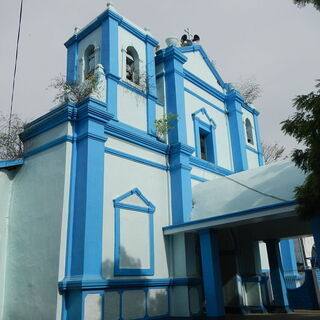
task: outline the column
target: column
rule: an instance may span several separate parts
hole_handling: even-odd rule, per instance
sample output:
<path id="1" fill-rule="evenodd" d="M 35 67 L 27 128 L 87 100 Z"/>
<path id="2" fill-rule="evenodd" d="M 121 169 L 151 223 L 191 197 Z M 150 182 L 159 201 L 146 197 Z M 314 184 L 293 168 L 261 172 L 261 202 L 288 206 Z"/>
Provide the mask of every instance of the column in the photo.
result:
<path id="1" fill-rule="evenodd" d="M 205 296 L 207 316 L 211 319 L 225 319 L 224 303 L 222 282 L 221 279 L 220 262 L 219 255 L 218 238 L 216 233 L 210 233 L 210 230 L 206 229 L 199 232 L 200 240 L 201 253 L 202 265 L 202 269 L 203 283 Z"/>
<path id="2" fill-rule="evenodd" d="M 108 111 L 113 114 L 116 119 L 117 113 L 117 84 L 120 79 L 119 72 L 119 62 L 118 31 L 119 22 L 122 18 L 118 14 L 113 11 L 109 9 L 103 14 L 98 18 L 102 20 L 102 27 L 101 50 L 101 63 L 103 66 L 106 74 L 107 86 L 107 99 Z"/>
<path id="3" fill-rule="evenodd" d="M 235 172 L 243 171 L 248 169 L 248 166 L 246 150 L 246 144 L 244 126 L 242 116 L 242 105 L 244 101 L 242 97 L 237 90 L 232 90 L 228 93 L 226 102 L 229 114 L 228 118 L 229 122 L 230 133 L 231 139 L 234 168 Z"/>
<path id="4" fill-rule="evenodd" d="M 279 244 L 279 240 L 269 240 L 264 242 L 266 242 L 269 264 L 271 281 L 274 298 L 274 304 L 272 307 L 272 311 L 277 312 L 290 312 L 289 304 L 287 295 L 287 291 L 284 279 L 281 258 Z"/>
<path id="5" fill-rule="evenodd" d="M 103 214 L 104 174 L 104 159 L 105 157 L 104 146 L 106 139 L 104 135 L 104 127 L 106 122 L 111 119 L 111 115 L 107 113 L 105 104 L 89 98 L 76 106 L 77 110 L 77 118 L 74 123 L 74 143 L 73 147 L 70 188 L 70 211 L 69 216 L 66 273 L 63 283 L 66 288 L 64 295 L 64 302 L 65 306 L 64 310 L 63 319 L 82 319 L 84 296 L 85 298 L 83 284 L 87 283 L 95 284 L 103 280 L 102 275 L 102 236 Z M 70 286 L 74 289 L 69 290 Z"/>
<path id="6" fill-rule="evenodd" d="M 296 288 L 296 280 L 299 280 L 301 277 L 298 272 L 296 258 L 294 244 L 294 240 L 290 239 L 286 240 L 281 240 L 280 243 L 282 262 L 284 274 L 285 279 L 289 279 Z"/>
<path id="7" fill-rule="evenodd" d="M 172 220 L 173 224 L 180 224 L 189 221 L 192 208 L 192 192 L 189 159 L 195 149 L 187 145 L 186 125 L 185 116 L 184 83 L 183 72 L 183 64 L 188 60 L 177 47 L 171 46 L 163 50 L 157 51 L 157 63 L 164 63 L 167 113 L 168 112 L 179 116 L 169 124 L 174 128 L 168 131 L 168 138 L 170 147 L 169 156 L 171 188 Z"/>

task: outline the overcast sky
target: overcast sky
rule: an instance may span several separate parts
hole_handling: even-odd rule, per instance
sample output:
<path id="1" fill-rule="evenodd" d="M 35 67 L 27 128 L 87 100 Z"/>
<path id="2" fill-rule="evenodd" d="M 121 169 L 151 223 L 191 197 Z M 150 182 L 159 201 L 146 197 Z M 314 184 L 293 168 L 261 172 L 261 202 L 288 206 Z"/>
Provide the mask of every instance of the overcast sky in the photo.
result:
<path id="1" fill-rule="evenodd" d="M 180 38 L 185 27 L 189 27 L 192 32 L 200 35 L 202 45 L 209 57 L 215 61 L 217 69 L 225 82 L 237 82 L 241 77 L 245 79 L 253 76 L 263 89 L 262 95 L 254 105 L 261 113 L 259 118 L 262 140 L 270 144 L 276 142 L 285 145 L 289 151 L 295 146 L 294 140 L 284 136 L 280 129 L 280 123 L 293 113 L 292 100 L 297 94 L 303 94 L 314 90 L 315 79 L 320 78 L 319 66 L 320 48 L 320 13 L 311 6 L 301 9 L 294 5 L 292 0 L 169 0 L 156 1 L 150 0 L 114 0 L 113 4 L 119 13 L 142 27 L 147 27 L 163 47 L 165 38 L 172 36 Z M 14 112 L 29 121 L 47 112 L 53 105 L 52 101 L 54 94 L 53 88 L 47 89 L 53 78 L 60 74 L 65 74 L 66 58 L 66 51 L 63 43 L 72 35 L 75 26 L 83 27 L 105 9 L 107 1 L 99 0 L 92 1 L 78 0 L 24 0 L 24 10 L 23 14 L 14 106 Z M 0 0 L 0 59 L 0 112 L 9 113 L 20 0 Z"/>

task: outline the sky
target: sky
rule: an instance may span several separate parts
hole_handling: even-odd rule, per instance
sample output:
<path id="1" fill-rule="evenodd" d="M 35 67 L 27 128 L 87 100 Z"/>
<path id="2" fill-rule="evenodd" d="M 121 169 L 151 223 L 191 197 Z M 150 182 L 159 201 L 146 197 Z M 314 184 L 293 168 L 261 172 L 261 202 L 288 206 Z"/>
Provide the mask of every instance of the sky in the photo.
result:
<path id="1" fill-rule="evenodd" d="M 237 82 L 241 79 L 253 78 L 262 88 L 262 94 L 253 105 L 260 113 L 259 120 L 262 140 L 267 144 L 277 143 L 285 146 L 287 154 L 297 146 L 295 141 L 282 133 L 280 123 L 294 113 L 291 102 L 296 95 L 309 93 L 314 90 L 315 80 L 319 78 L 320 36 L 320 12 L 309 6 L 301 9 L 294 5 L 292 0 L 200 0 L 196 1 L 186 0 L 164 0 L 160 1 L 146 0 L 113 0 L 113 5 L 120 14 L 142 27 L 147 27 L 163 48 L 166 37 L 181 37 L 187 27 L 201 38 L 201 44 L 209 57 L 215 61 L 216 68 L 225 82 Z M 24 0 L 24 5 L 13 111 L 26 121 L 30 121 L 43 114 L 53 107 L 54 89 L 49 87 L 52 80 L 60 74 L 65 74 L 66 62 L 66 50 L 63 44 L 72 34 L 75 26 L 83 27 L 106 8 L 107 1 L 63 0 L 48 1 L 42 0 Z M 20 0 L 0 0 L 0 68 L 1 72 L 0 83 L 0 111 L 6 114 L 10 112 L 10 104 Z"/>

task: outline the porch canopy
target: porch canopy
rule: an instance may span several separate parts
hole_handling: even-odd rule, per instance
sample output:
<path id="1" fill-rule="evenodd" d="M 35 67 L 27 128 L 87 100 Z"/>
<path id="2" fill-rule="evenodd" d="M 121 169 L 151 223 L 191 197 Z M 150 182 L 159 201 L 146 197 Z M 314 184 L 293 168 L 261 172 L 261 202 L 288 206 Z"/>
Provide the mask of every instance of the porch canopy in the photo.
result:
<path id="1" fill-rule="evenodd" d="M 281 237 L 305 234 L 309 234 L 311 225 L 298 219 L 294 212 L 295 205 L 294 196 L 294 188 L 303 184 L 306 175 L 289 160 L 285 160 L 238 173 L 228 176 L 218 176 L 210 181 L 198 184 L 193 189 L 193 209 L 191 215 L 190 221 L 180 225 L 170 226 L 164 228 L 164 234 L 172 234 L 180 232 L 190 232 L 206 228 L 220 228 L 237 226 L 254 223 L 256 230 L 260 238 L 263 232 L 268 230 L 268 234 L 263 235 L 267 238 L 277 235 L 277 229 L 281 233 Z M 274 223 L 274 219 L 277 219 L 277 224 Z M 286 232 L 287 228 L 291 230 Z"/>

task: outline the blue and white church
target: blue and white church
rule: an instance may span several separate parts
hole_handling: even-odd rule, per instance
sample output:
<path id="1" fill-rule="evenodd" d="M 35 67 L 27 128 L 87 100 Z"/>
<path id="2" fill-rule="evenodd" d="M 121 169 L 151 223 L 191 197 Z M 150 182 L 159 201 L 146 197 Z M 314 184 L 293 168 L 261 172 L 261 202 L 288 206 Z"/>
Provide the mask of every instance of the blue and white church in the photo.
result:
<path id="1" fill-rule="evenodd" d="M 291 240 L 287 240 L 279 247 L 279 240 L 312 234 L 320 257 L 320 221 L 300 221 L 295 214 L 294 188 L 303 183 L 305 175 L 287 161 L 264 166 L 258 122 L 259 111 L 247 104 L 239 93 L 223 80 L 199 43 L 188 40 L 182 47 L 174 41 L 167 48 L 160 48 L 148 30 L 140 28 L 121 15 L 109 4 L 106 10 L 82 29 L 78 29 L 65 44 L 67 51 L 67 80 L 81 82 L 95 72 L 99 78 L 99 91 L 77 104 L 69 102 L 61 104 L 27 125 L 21 137 L 25 146 L 22 159 L 0 161 L 0 318 L 8 320 L 26 319 L 103 320 L 152 319 L 205 316 L 212 319 L 224 319 L 227 312 L 243 313 L 279 311 L 286 312 L 290 310 L 289 295 L 285 286 L 283 257 L 292 272 L 297 274 Z M 157 133 L 156 120 L 165 119 L 168 114 L 176 115 L 170 122 L 171 129 L 161 139 Z M 262 274 L 259 245 L 263 240 L 269 267 L 269 286 L 265 285 L 266 278 Z"/>

